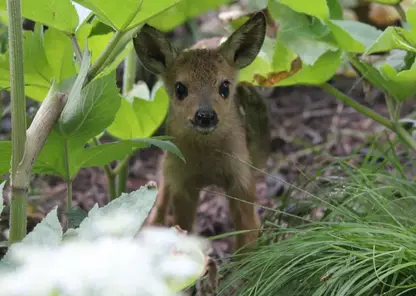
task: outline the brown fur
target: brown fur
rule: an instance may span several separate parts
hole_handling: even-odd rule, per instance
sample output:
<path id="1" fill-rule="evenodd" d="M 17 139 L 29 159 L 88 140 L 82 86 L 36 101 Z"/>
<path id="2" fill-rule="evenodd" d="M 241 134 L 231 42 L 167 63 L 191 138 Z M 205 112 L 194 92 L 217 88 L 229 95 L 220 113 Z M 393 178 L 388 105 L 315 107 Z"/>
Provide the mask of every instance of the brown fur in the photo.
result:
<path id="1" fill-rule="evenodd" d="M 153 224 L 166 225 L 166 218 L 169 205 L 173 206 L 175 224 L 188 231 L 192 231 L 201 188 L 210 185 L 216 185 L 225 189 L 227 194 L 243 200 L 243 203 L 230 198 L 230 211 L 237 230 L 254 230 L 237 236 L 236 249 L 253 241 L 257 237 L 260 222 L 253 204 L 255 200 L 255 179 L 251 168 L 246 163 L 263 166 L 266 160 L 269 145 L 267 107 L 252 87 L 238 86 L 238 71 L 252 62 L 257 54 L 263 42 L 265 33 L 265 19 L 262 13 L 256 14 L 233 34 L 220 46 L 216 48 L 199 49 L 177 52 L 164 37 L 162 33 L 151 27 L 146 25 L 134 40 L 135 49 L 142 64 L 148 69 L 161 77 L 171 101 L 166 124 L 168 135 L 173 136 L 173 141 L 185 156 L 186 164 L 174 154 L 166 153 L 162 165 L 163 174 L 158 198 L 149 222 Z M 195 129 L 190 122 L 201 105 L 209 105 L 217 114 L 219 121 L 214 131 L 204 134 Z M 179 81 L 188 88 L 188 96 L 181 101 L 175 97 L 175 84 Z M 225 99 L 219 93 L 219 86 L 224 79 L 230 82 L 229 97 Z"/>

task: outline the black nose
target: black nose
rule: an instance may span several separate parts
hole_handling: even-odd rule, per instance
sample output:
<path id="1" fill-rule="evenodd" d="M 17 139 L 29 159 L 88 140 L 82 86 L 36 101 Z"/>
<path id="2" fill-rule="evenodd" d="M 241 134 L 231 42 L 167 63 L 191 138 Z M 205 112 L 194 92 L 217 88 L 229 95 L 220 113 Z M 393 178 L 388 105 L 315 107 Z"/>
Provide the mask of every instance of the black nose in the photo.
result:
<path id="1" fill-rule="evenodd" d="M 216 112 L 212 110 L 201 109 L 196 112 L 194 120 L 195 124 L 201 127 L 206 128 L 212 127 L 216 125 L 218 122 L 218 118 Z"/>

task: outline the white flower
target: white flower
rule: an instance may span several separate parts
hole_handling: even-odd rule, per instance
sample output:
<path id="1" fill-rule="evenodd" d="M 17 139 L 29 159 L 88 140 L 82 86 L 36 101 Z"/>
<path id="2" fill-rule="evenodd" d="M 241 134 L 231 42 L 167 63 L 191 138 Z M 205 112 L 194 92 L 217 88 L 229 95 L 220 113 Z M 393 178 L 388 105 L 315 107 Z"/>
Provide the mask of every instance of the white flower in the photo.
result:
<path id="1" fill-rule="evenodd" d="M 126 296 L 169 296 L 178 295 L 173 292 L 172 287 L 176 290 L 183 288 L 202 275 L 205 265 L 201 240 L 193 237 L 182 235 L 171 229 L 148 228 L 140 232 L 137 238 L 105 237 L 90 241 L 85 241 L 79 238 L 66 242 L 56 247 L 49 247 L 19 244 L 13 245 L 10 251 L 10 262 L 18 266 L 15 270 L 0 274 L 1 295 L 8 296 L 47 296 L 51 295 L 68 296 L 111 296 L 115 295 Z"/>
<path id="2" fill-rule="evenodd" d="M 89 218 L 88 227 L 84 227 L 79 233 L 81 237 L 87 237 L 91 238 L 93 237 L 114 236 L 118 236 L 133 237 L 136 233 L 140 227 L 141 221 L 137 219 L 137 214 L 124 208 L 120 208 L 114 209 L 109 213 L 103 214 L 95 214 Z"/>

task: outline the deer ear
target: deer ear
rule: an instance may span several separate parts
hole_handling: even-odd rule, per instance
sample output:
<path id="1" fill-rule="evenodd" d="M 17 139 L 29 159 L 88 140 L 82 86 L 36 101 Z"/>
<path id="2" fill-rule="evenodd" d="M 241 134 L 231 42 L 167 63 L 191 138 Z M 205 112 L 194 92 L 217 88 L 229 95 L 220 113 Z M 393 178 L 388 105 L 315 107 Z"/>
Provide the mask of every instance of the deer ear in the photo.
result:
<path id="1" fill-rule="evenodd" d="M 262 46 L 265 38 L 266 30 L 266 19 L 263 12 L 258 12 L 239 28 L 221 45 L 219 50 L 231 65 L 235 65 L 239 69 L 246 67 L 254 61 Z"/>
<path id="2" fill-rule="evenodd" d="M 153 73 L 157 75 L 162 74 L 166 69 L 172 62 L 176 55 L 176 51 L 171 44 L 164 34 L 155 28 L 146 24 L 145 24 L 138 33 L 133 39 L 134 48 L 137 54 L 140 61 L 146 69 Z"/>

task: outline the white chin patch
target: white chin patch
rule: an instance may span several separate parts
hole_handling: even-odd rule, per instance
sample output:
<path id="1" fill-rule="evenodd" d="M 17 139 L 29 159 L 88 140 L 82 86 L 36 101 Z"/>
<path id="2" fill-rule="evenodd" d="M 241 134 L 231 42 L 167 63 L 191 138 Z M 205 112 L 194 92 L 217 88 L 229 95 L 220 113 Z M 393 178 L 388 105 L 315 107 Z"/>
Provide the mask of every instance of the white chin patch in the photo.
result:
<path id="1" fill-rule="evenodd" d="M 215 126 L 207 128 L 205 128 L 198 126 L 194 126 L 194 127 L 197 131 L 201 133 L 206 134 L 210 133 L 214 131 L 216 127 Z"/>

